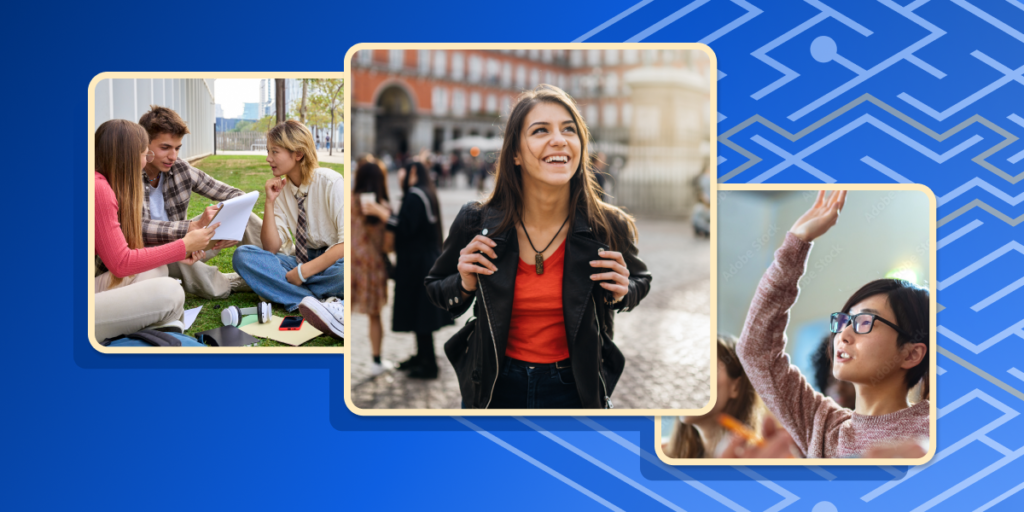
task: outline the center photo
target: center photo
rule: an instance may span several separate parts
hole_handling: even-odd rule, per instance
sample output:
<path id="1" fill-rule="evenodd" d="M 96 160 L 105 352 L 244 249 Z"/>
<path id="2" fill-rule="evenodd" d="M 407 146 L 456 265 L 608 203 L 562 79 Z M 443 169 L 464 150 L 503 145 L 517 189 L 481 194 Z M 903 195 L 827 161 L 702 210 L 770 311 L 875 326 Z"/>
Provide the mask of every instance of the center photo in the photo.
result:
<path id="1" fill-rule="evenodd" d="M 348 213 L 352 243 L 346 259 L 349 347 L 346 364 L 346 404 L 359 415 L 534 415 L 700 413 L 713 407 L 715 342 L 714 211 L 715 58 L 711 50 L 700 44 L 406 45 L 357 45 L 347 54 L 346 135 L 352 192 Z"/>

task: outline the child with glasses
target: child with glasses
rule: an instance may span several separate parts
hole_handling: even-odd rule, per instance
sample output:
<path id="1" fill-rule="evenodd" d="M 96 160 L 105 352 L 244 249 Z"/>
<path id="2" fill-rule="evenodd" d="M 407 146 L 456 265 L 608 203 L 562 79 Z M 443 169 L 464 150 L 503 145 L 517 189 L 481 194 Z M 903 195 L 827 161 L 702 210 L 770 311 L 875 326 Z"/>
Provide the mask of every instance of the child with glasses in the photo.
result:
<path id="1" fill-rule="evenodd" d="M 830 355 L 835 379 L 852 382 L 856 390 L 855 410 L 846 409 L 813 389 L 785 352 L 785 333 L 790 311 L 799 295 L 798 281 L 805 271 L 812 241 L 827 232 L 836 222 L 845 203 L 846 191 L 837 191 L 827 197 L 822 190 L 811 208 L 796 221 L 761 281 L 749 310 L 738 347 L 738 355 L 755 389 L 768 407 L 789 433 L 800 451 L 808 458 L 856 457 L 878 452 L 878 447 L 928 439 L 930 431 L 930 404 L 928 399 L 927 374 L 929 363 L 929 292 L 903 280 L 881 279 L 865 284 L 847 300 L 841 311 L 832 315 Z M 908 392 L 920 382 L 924 382 L 923 399 L 911 405 Z M 923 448 L 913 455 L 924 456 Z"/>

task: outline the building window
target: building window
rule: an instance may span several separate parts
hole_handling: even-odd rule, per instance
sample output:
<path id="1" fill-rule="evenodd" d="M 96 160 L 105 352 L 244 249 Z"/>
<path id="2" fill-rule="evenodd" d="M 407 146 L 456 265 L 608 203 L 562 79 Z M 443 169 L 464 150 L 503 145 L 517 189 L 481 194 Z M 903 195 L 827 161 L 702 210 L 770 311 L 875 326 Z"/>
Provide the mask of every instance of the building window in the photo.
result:
<path id="1" fill-rule="evenodd" d="M 491 85 L 497 85 L 499 82 L 499 77 L 501 70 L 501 65 L 497 59 L 487 59 L 487 83 Z"/>
<path id="2" fill-rule="evenodd" d="M 639 51 L 635 49 L 628 49 L 623 51 L 623 58 L 624 64 L 629 65 L 634 65 L 638 64 L 639 60 Z"/>
<path id="3" fill-rule="evenodd" d="M 598 106 L 592 103 L 585 106 L 584 111 L 584 119 L 585 123 L 589 126 L 598 126 Z"/>
<path id="4" fill-rule="evenodd" d="M 497 98 L 494 94 L 488 94 L 486 101 L 486 112 L 491 113 L 495 113 L 498 111 Z"/>
<path id="5" fill-rule="evenodd" d="M 480 92 L 475 91 L 470 94 L 469 111 L 471 114 L 475 114 L 479 113 L 482 108 L 482 98 Z"/>
<path id="6" fill-rule="evenodd" d="M 466 113 L 466 95 L 464 90 L 460 88 L 457 88 L 452 91 L 452 114 L 457 117 L 463 117 Z"/>
<path id="7" fill-rule="evenodd" d="M 401 71 L 404 65 L 404 50 L 389 50 L 389 70 L 394 71 Z"/>
<path id="8" fill-rule="evenodd" d="M 555 83 L 554 73 L 550 71 L 545 71 L 544 74 L 544 83 L 554 85 Z"/>
<path id="9" fill-rule="evenodd" d="M 501 107 L 499 115 L 503 116 L 507 116 L 511 113 L 512 103 L 512 98 L 509 96 L 503 96 L 501 100 Z"/>
<path id="10" fill-rule="evenodd" d="M 358 52 L 357 51 L 356 60 L 358 64 L 364 66 L 368 66 L 372 65 L 373 51 L 371 50 L 362 50 Z"/>
<path id="11" fill-rule="evenodd" d="M 622 124 L 626 127 L 631 127 L 633 123 L 633 117 L 632 119 L 633 112 L 631 103 L 625 103 L 622 107 Z"/>
<path id="12" fill-rule="evenodd" d="M 620 50 L 610 49 L 605 51 L 605 61 L 606 65 L 611 66 L 615 66 L 619 64 Z"/>
<path id="13" fill-rule="evenodd" d="M 611 128 L 618 126 L 618 109 L 616 103 L 608 103 L 603 106 L 602 119 L 602 126 Z"/>
<path id="14" fill-rule="evenodd" d="M 540 74 L 538 69 L 535 68 L 530 71 L 530 80 L 529 87 L 534 88 L 540 84 Z"/>
<path id="15" fill-rule="evenodd" d="M 584 63 L 583 50 L 570 50 L 570 67 L 582 67 Z"/>
<path id="16" fill-rule="evenodd" d="M 502 64 L 501 81 L 501 86 L 504 88 L 511 88 L 513 80 L 513 76 L 512 67 L 511 63 L 506 62 Z"/>
<path id="17" fill-rule="evenodd" d="M 525 57 L 527 53 L 526 50 L 515 50 L 515 55 L 518 57 L 523 58 Z"/>
<path id="18" fill-rule="evenodd" d="M 601 60 L 601 50 L 587 50 L 587 64 L 590 66 L 600 66 Z"/>
<path id="19" fill-rule="evenodd" d="M 434 78 L 444 78 L 447 70 L 447 52 L 440 50 L 434 51 L 433 74 Z"/>
<path id="20" fill-rule="evenodd" d="M 522 65 L 518 65 L 516 72 L 516 88 L 522 90 L 526 88 L 526 68 Z"/>
<path id="21" fill-rule="evenodd" d="M 465 74 L 465 63 L 463 54 L 457 52 L 452 54 L 451 73 L 451 79 L 454 81 L 463 81 Z"/>
<path id="22" fill-rule="evenodd" d="M 570 95 L 579 97 L 581 93 L 581 88 L 580 84 L 581 80 L 579 75 L 572 75 L 571 80 Z"/>
<path id="23" fill-rule="evenodd" d="M 529 59 L 532 60 L 536 61 L 540 59 L 540 54 L 539 50 L 533 49 L 529 51 Z"/>
<path id="24" fill-rule="evenodd" d="M 608 96 L 617 96 L 619 93 L 619 78 L 617 73 L 608 73 L 605 78 L 605 88 L 604 93 Z"/>
<path id="25" fill-rule="evenodd" d="M 448 111 L 448 94 L 446 88 L 434 86 L 432 90 L 432 108 L 434 115 L 441 116 L 447 115 Z"/>
<path id="26" fill-rule="evenodd" d="M 567 86 L 566 83 L 566 77 L 565 75 L 561 73 L 557 75 L 557 86 L 565 91 Z"/>
<path id="27" fill-rule="evenodd" d="M 429 75 L 430 71 L 430 58 L 431 50 L 418 50 L 418 69 L 420 75 Z"/>
<path id="28" fill-rule="evenodd" d="M 469 83 L 480 83 L 483 73 L 483 59 L 477 55 L 471 55 L 469 59 L 469 68 L 468 79 Z"/>
<path id="29" fill-rule="evenodd" d="M 645 50 L 643 53 L 643 63 L 646 65 L 653 65 L 657 63 L 659 53 L 658 50 Z"/>
<path id="30" fill-rule="evenodd" d="M 541 53 L 541 58 L 542 62 L 547 63 L 551 63 L 553 59 L 552 58 L 552 50 L 542 50 Z"/>

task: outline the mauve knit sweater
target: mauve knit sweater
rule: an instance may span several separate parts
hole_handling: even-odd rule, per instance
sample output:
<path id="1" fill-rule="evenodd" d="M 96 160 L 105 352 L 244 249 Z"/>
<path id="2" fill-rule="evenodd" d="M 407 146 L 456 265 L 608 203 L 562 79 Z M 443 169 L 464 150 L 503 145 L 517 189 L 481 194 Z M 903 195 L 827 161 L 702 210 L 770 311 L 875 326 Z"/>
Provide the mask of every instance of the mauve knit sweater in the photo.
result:
<path id="1" fill-rule="evenodd" d="M 771 411 L 791 435 L 798 448 L 807 458 L 836 458 L 860 456 L 866 449 L 907 439 L 917 440 L 929 437 L 929 402 L 925 399 L 908 408 L 889 414 L 874 416 L 861 415 L 839 406 L 836 402 L 815 391 L 785 353 L 785 330 L 789 320 L 789 311 L 799 295 L 798 281 L 804 273 L 812 244 L 803 241 L 791 233 L 787 233 L 783 244 L 775 254 L 775 260 L 764 275 L 753 298 L 737 348 L 738 355 L 753 386 Z"/>

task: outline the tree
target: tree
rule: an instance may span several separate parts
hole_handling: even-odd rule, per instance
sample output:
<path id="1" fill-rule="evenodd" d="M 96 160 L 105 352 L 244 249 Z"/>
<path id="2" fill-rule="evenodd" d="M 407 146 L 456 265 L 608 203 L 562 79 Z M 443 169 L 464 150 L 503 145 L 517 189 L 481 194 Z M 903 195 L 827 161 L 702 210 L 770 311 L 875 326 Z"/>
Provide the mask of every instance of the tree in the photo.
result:
<path id="1" fill-rule="evenodd" d="M 307 109 L 307 92 L 309 81 L 309 79 L 302 79 L 302 90 L 301 103 L 299 109 L 299 117 L 300 123 L 305 124 L 306 113 Z"/>
<path id="2" fill-rule="evenodd" d="M 246 131 L 269 132 L 272 127 L 276 124 L 276 115 L 268 115 L 255 122 L 250 124 Z"/>
<path id="3" fill-rule="evenodd" d="M 340 79 L 316 79 L 312 80 L 314 88 L 314 97 L 318 98 L 325 111 L 330 117 L 330 129 L 329 133 L 333 135 L 336 121 L 343 121 L 344 80 Z M 333 154 L 333 150 L 338 141 L 333 140 L 328 154 Z"/>
<path id="4" fill-rule="evenodd" d="M 275 95 L 276 113 L 277 123 L 283 122 L 287 119 L 286 90 L 286 79 L 275 79 L 276 90 Z"/>

